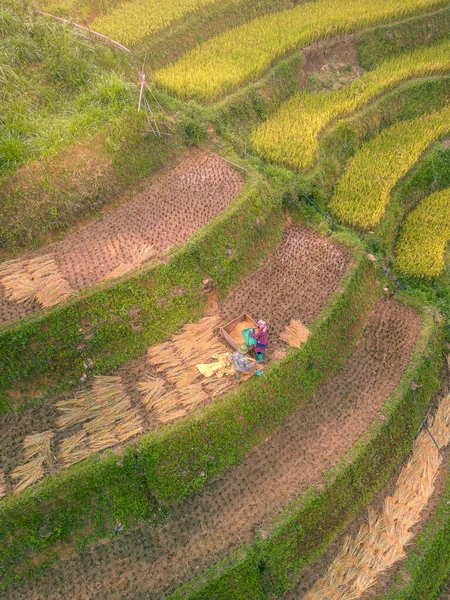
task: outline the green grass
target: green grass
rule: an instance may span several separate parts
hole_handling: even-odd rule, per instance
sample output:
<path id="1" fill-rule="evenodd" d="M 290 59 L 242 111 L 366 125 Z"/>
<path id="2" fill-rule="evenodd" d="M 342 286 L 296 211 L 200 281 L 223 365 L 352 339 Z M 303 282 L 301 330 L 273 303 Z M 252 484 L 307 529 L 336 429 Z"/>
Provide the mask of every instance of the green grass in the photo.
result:
<path id="1" fill-rule="evenodd" d="M 335 35 L 352 32 L 378 22 L 401 18 L 425 10 L 439 7 L 446 3 L 442 0 L 405 0 L 401 3 L 391 0 L 374 0 L 369 3 L 358 0 L 318 0 L 314 2 L 307 2 L 291 10 L 259 18 L 245 25 L 228 31 L 202 44 L 187 54 L 175 64 L 157 72 L 155 76 L 156 82 L 165 89 L 183 98 L 194 98 L 207 101 L 215 99 L 245 82 L 256 78 L 269 68 L 272 63 L 287 53 L 317 40 Z"/>
<path id="2" fill-rule="evenodd" d="M 438 139 L 450 130 L 450 107 L 445 107 L 438 112 L 408 121 L 398 123 L 383 131 L 357 151 L 340 180 L 329 206 L 340 219 L 362 229 L 375 226 L 382 218 L 392 190 L 395 185 L 415 164 L 424 150 L 434 141 Z"/>
<path id="3" fill-rule="evenodd" d="M 296 169 L 306 169 L 312 166 L 318 154 L 318 139 L 320 134 L 332 120 L 345 116 L 359 109 L 377 96 L 406 79 L 428 75 L 450 72 L 450 40 L 428 48 L 420 49 L 387 60 L 374 70 L 367 73 L 347 86 L 335 92 L 312 93 L 302 92 L 296 94 L 282 105 L 277 112 L 255 130 L 251 139 L 254 148 L 261 156 L 274 162 L 288 165 Z"/>
<path id="4" fill-rule="evenodd" d="M 128 59 L 110 49 L 77 37 L 75 33 L 50 20 L 8 10 L 3 12 L 14 25 L 4 26 L 0 38 L 0 98 L 1 119 L 0 124 L 0 175 L 15 170 L 20 166 L 44 155 L 54 153 L 62 147 L 85 135 L 90 135 L 101 125 L 112 120 L 127 108 L 137 103 L 137 89 L 135 83 L 126 76 Z"/>

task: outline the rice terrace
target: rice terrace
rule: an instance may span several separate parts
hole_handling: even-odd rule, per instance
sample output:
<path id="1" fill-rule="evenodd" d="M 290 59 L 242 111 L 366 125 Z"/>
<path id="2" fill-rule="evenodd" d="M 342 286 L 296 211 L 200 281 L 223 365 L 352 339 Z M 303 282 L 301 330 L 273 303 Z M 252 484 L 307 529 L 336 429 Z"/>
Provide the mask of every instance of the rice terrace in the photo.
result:
<path id="1" fill-rule="evenodd" d="M 450 600 L 450 0 L 1 0 L 0 11 L 0 600 Z"/>

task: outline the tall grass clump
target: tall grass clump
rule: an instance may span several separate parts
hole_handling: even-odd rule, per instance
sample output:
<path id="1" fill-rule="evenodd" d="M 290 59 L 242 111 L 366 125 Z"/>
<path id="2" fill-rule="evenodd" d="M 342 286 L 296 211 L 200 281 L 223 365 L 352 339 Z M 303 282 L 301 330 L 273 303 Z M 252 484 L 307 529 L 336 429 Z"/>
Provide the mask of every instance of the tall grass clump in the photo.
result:
<path id="1" fill-rule="evenodd" d="M 407 217 L 401 230 L 396 250 L 396 257 L 397 267 L 407 275 L 430 278 L 440 275 L 446 266 L 444 260 L 446 247 L 450 239 L 450 187 L 427 196 Z"/>
<path id="2" fill-rule="evenodd" d="M 132 45 L 150 33 L 161 30 L 186 14 L 209 4 L 213 4 L 219 0 L 163 0 L 132 0 L 119 5 L 109 14 L 98 16 L 92 23 L 92 28 L 109 36 L 126 45 Z"/>
<path id="3" fill-rule="evenodd" d="M 230 30 L 207 41 L 188 53 L 174 64 L 156 72 L 155 79 L 160 86 L 184 98 L 189 97 L 205 100 L 212 100 L 229 91 L 246 81 L 258 77 L 277 59 L 288 52 L 320 39 L 351 32 L 381 21 L 403 17 L 418 11 L 434 8 L 446 4 L 445 0 L 373 0 L 369 3 L 365 0 L 318 0 L 314 2 L 308 2 L 286 11 L 258 18 L 242 26 Z"/>
<path id="4" fill-rule="evenodd" d="M 340 219 L 362 229 L 378 224 L 385 212 L 386 205 L 388 204 L 391 191 L 398 181 L 414 166 L 421 154 L 431 143 L 450 131 L 450 105 L 438 111 L 409 121 L 399 122 L 383 131 L 357 151 L 343 175 L 330 202 L 330 207 Z"/>
<path id="5" fill-rule="evenodd" d="M 259 126 L 252 135 L 252 143 L 257 153 L 273 162 L 286 164 L 297 169 L 305 169 L 313 165 L 318 152 L 318 139 L 321 132 L 333 119 L 345 116 L 360 108 L 378 95 L 406 79 L 427 75 L 444 73 L 450 71 L 450 41 L 447 40 L 432 47 L 420 49 L 385 61 L 376 69 L 367 73 L 347 86 L 337 91 L 326 93 L 313 93 L 303 92 L 296 94 L 284 103 L 276 113 L 267 121 Z"/>
<path id="6" fill-rule="evenodd" d="M 1 11 L 0 16 L 0 36 L 0 166 L 0 175 L 12 172 L 23 164 L 55 151 L 86 133 L 92 134 L 94 127 L 106 122 L 130 107 L 137 104 L 138 91 L 136 85 L 128 80 L 129 64 L 128 59 L 104 46 L 98 46 L 81 39 L 63 25 L 41 17 L 20 13 Z"/>

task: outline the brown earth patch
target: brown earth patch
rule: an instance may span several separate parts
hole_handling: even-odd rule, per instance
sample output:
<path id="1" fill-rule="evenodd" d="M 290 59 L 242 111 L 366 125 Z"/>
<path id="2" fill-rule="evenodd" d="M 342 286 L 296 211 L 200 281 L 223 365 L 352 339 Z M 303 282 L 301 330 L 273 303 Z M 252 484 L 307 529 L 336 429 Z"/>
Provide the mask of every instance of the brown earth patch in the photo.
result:
<path id="1" fill-rule="evenodd" d="M 225 323 L 245 312 L 257 319 L 261 318 L 267 321 L 269 328 L 269 344 L 267 354 L 268 358 L 275 351 L 284 345 L 279 338 L 280 334 L 293 318 L 308 325 L 316 319 L 333 292 L 337 289 L 339 282 L 348 266 L 350 258 L 349 252 L 334 244 L 326 237 L 310 229 L 300 226 L 295 226 L 287 229 L 281 242 L 267 260 L 258 270 L 247 277 L 229 295 L 219 308 Z"/>
<path id="2" fill-rule="evenodd" d="M 45 254 L 53 257 L 59 268 L 60 274 L 75 291 L 93 286 L 119 266 L 133 262 L 136 251 L 151 245 L 159 255 L 173 246 L 185 243 L 194 232 L 205 225 L 228 205 L 243 188 L 244 181 L 241 175 L 218 156 L 192 151 L 174 169 L 154 179 L 151 186 L 141 192 L 131 201 L 103 217 L 101 221 L 92 223 L 69 235 L 59 242 L 40 250 L 37 254 Z M 0 290 L 0 325 L 34 311 L 37 305 L 27 308 L 4 299 L 4 290 Z"/>
<path id="3" fill-rule="evenodd" d="M 161 526 L 147 522 L 104 544 L 93 544 L 71 559 L 57 564 L 44 575 L 23 583 L 0 597 L 29 600 L 75 598 L 79 600 L 158 599 L 197 575 L 241 545 L 251 543 L 256 531 L 264 530 L 275 516 L 310 486 L 321 485 L 323 474 L 338 462 L 380 414 L 381 408 L 400 380 L 418 337 L 422 319 L 415 311 L 390 300 L 380 300 L 371 314 L 366 327 L 352 355 L 345 361 L 342 369 L 319 388 L 308 404 L 297 411 L 264 442 L 249 452 L 243 461 L 206 485 L 200 493 L 176 505 Z"/>

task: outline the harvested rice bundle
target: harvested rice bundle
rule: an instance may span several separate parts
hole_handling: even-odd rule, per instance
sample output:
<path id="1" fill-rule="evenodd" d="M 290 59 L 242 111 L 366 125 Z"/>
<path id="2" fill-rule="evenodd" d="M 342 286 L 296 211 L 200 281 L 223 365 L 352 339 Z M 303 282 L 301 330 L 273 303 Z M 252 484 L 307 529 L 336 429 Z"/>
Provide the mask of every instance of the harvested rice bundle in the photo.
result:
<path id="1" fill-rule="evenodd" d="M 160 398 L 153 401 L 148 405 L 148 408 L 154 410 L 157 416 L 165 414 L 173 410 L 178 410 L 180 400 L 179 393 L 176 389 L 171 391 L 167 392 L 162 396 Z"/>
<path id="2" fill-rule="evenodd" d="M 50 430 L 28 436 L 24 439 L 24 456 L 27 461 L 38 456 L 42 457 L 44 462 L 50 465 L 53 461 L 53 456 L 50 443 L 55 434 Z"/>
<path id="3" fill-rule="evenodd" d="M 139 415 L 134 414 L 131 410 L 128 418 L 121 421 L 117 423 L 114 429 L 114 434 L 116 435 L 119 442 L 122 442 L 143 432 L 142 420 Z"/>
<path id="4" fill-rule="evenodd" d="M 197 383 L 186 387 L 182 390 L 179 391 L 180 400 L 180 404 L 183 408 L 191 410 L 203 402 L 208 400 L 208 396 L 203 389 L 201 384 Z"/>
<path id="5" fill-rule="evenodd" d="M 144 405 L 148 408 L 148 406 L 152 401 L 157 400 L 165 393 L 165 382 L 162 378 L 151 375 L 148 375 L 138 383 L 138 390 L 144 395 L 141 399 Z"/>
<path id="6" fill-rule="evenodd" d="M 220 378 L 212 378 L 203 384 L 203 387 L 209 395 L 213 398 L 224 393 L 236 385 L 236 381 L 230 377 L 224 377 Z"/>
<path id="7" fill-rule="evenodd" d="M 0 498 L 2 498 L 5 494 L 5 479 L 4 472 L 0 470 Z"/>
<path id="8" fill-rule="evenodd" d="M 60 446 L 59 457 L 64 466 L 69 466 L 86 458 L 92 453 L 87 444 L 87 436 L 86 431 L 82 430 L 81 431 L 63 440 Z"/>
<path id="9" fill-rule="evenodd" d="M 14 493 L 19 493 L 43 477 L 44 473 L 44 459 L 42 456 L 38 456 L 24 464 L 19 466 L 11 473 L 11 478 L 19 480 L 14 489 Z"/>
<path id="10" fill-rule="evenodd" d="M 201 374 L 195 366 L 191 368 L 180 369 L 168 371 L 166 375 L 167 380 L 175 386 L 179 390 L 183 390 L 186 386 L 190 386 L 197 382 L 201 376 Z"/>
<path id="11" fill-rule="evenodd" d="M 62 276 L 54 259 L 51 255 L 44 255 L 31 259 L 7 261 L 0 266 L 0 282 L 5 289 L 7 299 L 28 305 L 32 304 L 35 300 L 44 307 L 51 307 L 65 300 L 75 292 Z"/>
<path id="12" fill-rule="evenodd" d="M 56 405 L 61 414 L 57 417 L 56 421 L 58 429 L 65 429 L 82 422 L 91 417 L 87 409 L 83 406 L 78 405 L 77 401 L 75 398 L 74 400 L 57 402 Z"/>
<path id="13" fill-rule="evenodd" d="M 129 262 L 121 263 L 110 272 L 102 278 L 104 280 L 108 280 L 120 277 L 137 268 L 142 264 L 157 255 L 156 250 L 151 246 L 147 245 L 140 248 L 136 248 L 132 251 L 132 255 Z"/>
<path id="14" fill-rule="evenodd" d="M 118 438 L 111 432 L 104 429 L 100 429 L 94 432 L 89 435 L 89 446 L 92 452 L 98 452 L 119 443 Z"/>
<path id="15" fill-rule="evenodd" d="M 290 324 L 286 327 L 280 335 L 281 340 L 285 341 L 289 345 L 295 348 L 299 348 L 308 339 L 311 334 L 310 330 L 299 321 L 297 320 L 291 320 Z"/>

